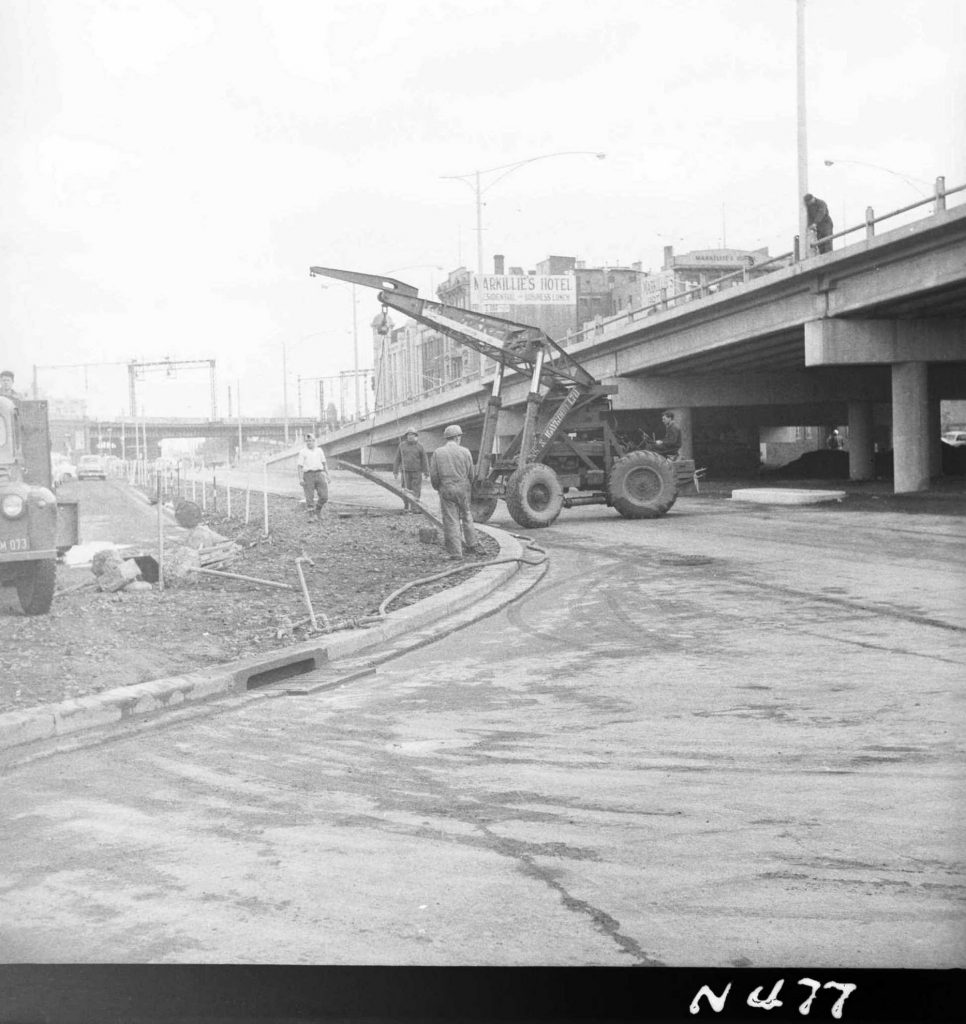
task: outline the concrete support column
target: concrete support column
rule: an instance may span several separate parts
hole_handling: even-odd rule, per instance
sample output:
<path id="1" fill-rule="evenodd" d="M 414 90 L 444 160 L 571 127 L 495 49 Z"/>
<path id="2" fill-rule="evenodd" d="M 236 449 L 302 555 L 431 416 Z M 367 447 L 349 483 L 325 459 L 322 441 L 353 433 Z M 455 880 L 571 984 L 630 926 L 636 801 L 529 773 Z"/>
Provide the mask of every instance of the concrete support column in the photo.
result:
<path id="1" fill-rule="evenodd" d="M 927 364 L 922 362 L 893 363 L 892 374 L 894 493 L 905 493 L 927 490 L 929 486 L 930 468 L 928 434 L 929 426 Z"/>
<path id="2" fill-rule="evenodd" d="M 933 479 L 942 475 L 942 446 L 941 435 L 942 431 L 941 406 L 939 399 L 930 398 L 928 404 L 928 421 L 927 419 L 930 475 Z"/>
<path id="3" fill-rule="evenodd" d="M 856 481 L 874 480 L 873 403 L 866 401 L 850 401 L 848 405 L 848 446 L 850 479 Z"/>
<path id="4" fill-rule="evenodd" d="M 363 467 L 377 468 L 393 464 L 398 443 L 389 442 L 371 445 L 360 445 L 360 462 Z"/>
<path id="5" fill-rule="evenodd" d="M 688 407 L 677 407 L 672 410 L 675 415 L 675 422 L 681 431 L 681 446 L 679 456 L 683 459 L 693 459 L 693 430 L 692 409 Z"/>

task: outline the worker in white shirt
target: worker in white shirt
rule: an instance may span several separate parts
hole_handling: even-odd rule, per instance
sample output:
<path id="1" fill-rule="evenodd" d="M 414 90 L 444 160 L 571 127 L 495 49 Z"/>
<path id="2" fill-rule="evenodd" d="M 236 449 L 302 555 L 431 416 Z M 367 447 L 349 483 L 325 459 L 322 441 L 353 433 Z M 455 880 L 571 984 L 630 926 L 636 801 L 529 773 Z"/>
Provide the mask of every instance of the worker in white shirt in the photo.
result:
<path id="1" fill-rule="evenodd" d="M 299 482 L 304 492 L 307 512 L 310 518 L 314 515 L 318 515 L 328 499 L 328 473 L 325 455 L 313 435 L 305 435 L 305 445 L 297 457 L 297 470 Z"/>

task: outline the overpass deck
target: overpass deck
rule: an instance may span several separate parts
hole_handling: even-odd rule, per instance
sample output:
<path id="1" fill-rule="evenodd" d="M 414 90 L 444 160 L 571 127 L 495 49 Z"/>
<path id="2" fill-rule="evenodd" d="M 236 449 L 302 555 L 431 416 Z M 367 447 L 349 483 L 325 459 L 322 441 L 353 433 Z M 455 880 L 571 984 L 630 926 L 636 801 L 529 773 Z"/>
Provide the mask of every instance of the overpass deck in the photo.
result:
<path id="1" fill-rule="evenodd" d="M 761 423 L 844 423 L 854 402 L 896 406 L 895 366 L 911 362 L 925 366 L 915 387 L 917 408 L 928 400 L 966 396 L 966 208 L 962 206 L 792 265 L 731 288 L 663 311 L 634 310 L 600 323 L 571 342 L 567 348 L 599 380 L 621 384 L 614 410 L 652 410 L 667 406 L 689 410 L 711 407 L 754 407 L 763 410 Z M 446 422 L 461 421 L 470 444 L 484 408 L 486 380 L 478 377 L 445 390 L 377 411 L 365 422 L 328 435 L 325 448 L 334 455 L 365 459 L 368 452 L 393 444 L 410 425 L 427 435 L 431 447 Z M 530 382 L 519 375 L 508 375 L 502 393 L 507 410 L 522 407 Z M 914 415 L 921 420 L 938 418 L 920 409 Z"/>

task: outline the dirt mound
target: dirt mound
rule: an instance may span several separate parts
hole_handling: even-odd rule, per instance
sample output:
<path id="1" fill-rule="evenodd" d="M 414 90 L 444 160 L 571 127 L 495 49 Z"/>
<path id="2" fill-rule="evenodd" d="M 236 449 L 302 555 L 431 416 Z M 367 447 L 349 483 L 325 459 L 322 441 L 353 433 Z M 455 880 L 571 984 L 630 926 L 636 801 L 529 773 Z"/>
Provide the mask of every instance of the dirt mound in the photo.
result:
<path id="1" fill-rule="evenodd" d="M 203 576 L 161 590 L 156 586 L 137 592 L 100 593 L 90 568 L 58 565 L 58 586 L 59 593 L 48 616 L 23 616 L 14 602 L 0 610 L 6 639 L 0 658 L 0 713 L 191 671 L 243 657 L 280 649 L 310 638 L 310 623 L 296 568 L 296 558 L 310 558 L 314 564 L 303 563 L 304 575 L 318 623 L 350 628 L 378 611 L 380 604 L 403 585 L 453 568 L 440 544 L 421 542 L 417 531 L 427 523 L 423 517 L 395 511 L 353 510 L 329 505 L 313 520 L 292 499 L 270 497 L 270 533 L 265 537 L 261 526 L 209 513 L 206 524 L 241 548 L 230 569 L 238 574 L 291 585 L 288 591 L 234 579 Z M 408 591 L 391 605 L 392 611 L 461 582 L 478 572 L 480 563 L 498 552 L 497 542 L 480 533 L 486 556 L 468 560 L 465 571 Z"/>

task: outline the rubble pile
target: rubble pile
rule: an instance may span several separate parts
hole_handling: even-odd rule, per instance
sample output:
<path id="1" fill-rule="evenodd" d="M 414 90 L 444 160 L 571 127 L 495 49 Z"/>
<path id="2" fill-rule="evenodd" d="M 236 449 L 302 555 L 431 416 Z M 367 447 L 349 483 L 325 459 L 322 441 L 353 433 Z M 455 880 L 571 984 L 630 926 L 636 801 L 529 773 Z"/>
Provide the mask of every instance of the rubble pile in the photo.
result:
<path id="1" fill-rule="evenodd" d="M 123 590 L 139 591 L 151 589 L 151 585 L 143 577 L 141 568 L 135 558 L 123 556 L 115 547 L 97 552 L 92 558 L 91 567 L 98 589 L 104 592 L 113 593 Z"/>
<path id="2" fill-rule="evenodd" d="M 182 545 L 174 548 L 165 554 L 164 563 L 164 584 L 181 585 L 197 581 L 199 569 L 222 570 L 229 566 L 243 549 L 238 544 L 204 525 L 198 525 L 189 531 Z"/>

